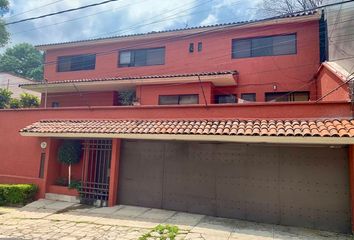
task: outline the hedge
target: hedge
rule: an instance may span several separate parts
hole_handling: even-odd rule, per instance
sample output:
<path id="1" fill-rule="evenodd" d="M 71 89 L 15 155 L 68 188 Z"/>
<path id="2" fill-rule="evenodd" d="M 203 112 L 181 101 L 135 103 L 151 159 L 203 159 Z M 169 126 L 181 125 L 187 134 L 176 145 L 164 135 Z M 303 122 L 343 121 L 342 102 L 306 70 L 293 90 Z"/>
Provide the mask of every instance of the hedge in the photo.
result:
<path id="1" fill-rule="evenodd" d="M 0 184 L 0 206 L 3 205 L 23 205 L 33 200 L 38 188 L 36 185 L 30 184 Z"/>

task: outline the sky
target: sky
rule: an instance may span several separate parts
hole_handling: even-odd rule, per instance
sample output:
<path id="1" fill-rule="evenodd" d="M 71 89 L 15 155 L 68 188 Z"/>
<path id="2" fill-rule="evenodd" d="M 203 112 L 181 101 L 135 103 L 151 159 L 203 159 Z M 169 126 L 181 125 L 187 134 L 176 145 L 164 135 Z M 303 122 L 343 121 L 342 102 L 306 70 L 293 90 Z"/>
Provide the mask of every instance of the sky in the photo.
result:
<path id="1" fill-rule="evenodd" d="M 255 19 L 258 17 L 257 12 L 257 7 L 261 0 L 254 0 L 250 1 L 246 0 L 119 0 L 119 1 L 72 12 L 16 24 L 7 26 L 11 36 L 11 43 L 6 47 L 19 43 L 26 42 L 35 45 L 49 43 L 70 41 L 95 38 L 163 30 L 197 26 L 240 21 Z M 10 11 L 4 15 L 4 21 L 9 22 L 90 4 L 104 1 L 102 0 L 10 0 Z"/>

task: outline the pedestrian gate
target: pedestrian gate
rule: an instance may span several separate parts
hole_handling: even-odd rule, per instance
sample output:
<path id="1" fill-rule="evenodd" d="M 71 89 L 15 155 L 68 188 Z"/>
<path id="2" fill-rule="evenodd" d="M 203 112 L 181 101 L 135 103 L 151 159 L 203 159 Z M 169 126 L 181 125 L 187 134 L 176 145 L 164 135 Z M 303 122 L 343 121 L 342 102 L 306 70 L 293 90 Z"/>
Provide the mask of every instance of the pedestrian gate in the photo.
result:
<path id="1" fill-rule="evenodd" d="M 86 140 L 83 145 L 84 154 L 83 159 L 82 176 L 82 180 L 80 192 L 81 200 L 83 203 L 99 205 L 100 206 L 106 206 L 107 204 L 109 192 L 109 179 L 112 143 L 112 140 Z"/>

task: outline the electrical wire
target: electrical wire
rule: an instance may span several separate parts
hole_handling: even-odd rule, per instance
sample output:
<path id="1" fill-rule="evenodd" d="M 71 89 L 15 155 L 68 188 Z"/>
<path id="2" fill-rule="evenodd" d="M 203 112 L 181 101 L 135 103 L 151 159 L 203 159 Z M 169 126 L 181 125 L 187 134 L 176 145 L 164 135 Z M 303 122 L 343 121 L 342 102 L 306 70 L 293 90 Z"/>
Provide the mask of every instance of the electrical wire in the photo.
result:
<path id="1" fill-rule="evenodd" d="M 101 5 L 113 2 L 120 1 L 118 0 L 107 0 L 102 2 L 86 5 L 80 7 L 68 9 L 60 11 L 42 15 L 34 17 L 22 19 L 20 20 L 9 22 L 7 22 L 4 24 L 5 26 L 10 25 L 16 24 L 28 21 L 39 19 L 47 17 L 61 14 L 71 12 L 80 10 L 84 9 Z"/>

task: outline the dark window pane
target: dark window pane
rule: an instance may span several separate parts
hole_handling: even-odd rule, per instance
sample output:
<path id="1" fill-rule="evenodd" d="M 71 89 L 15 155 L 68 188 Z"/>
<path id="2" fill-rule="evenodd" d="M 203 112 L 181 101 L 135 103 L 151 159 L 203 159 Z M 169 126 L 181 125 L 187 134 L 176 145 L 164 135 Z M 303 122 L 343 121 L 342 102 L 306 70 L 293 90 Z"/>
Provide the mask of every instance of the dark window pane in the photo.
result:
<path id="1" fill-rule="evenodd" d="M 180 95 L 179 98 L 179 104 L 183 105 L 186 104 L 198 104 L 199 100 L 199 96 L 197 95 Z"/>
<path id="2" fill-rule="evenodd" d="M 45 152 L 42 152 L 40 157 L 40 161 L 39 174 L 39 178 L 44 178 L 44 171 L 45 159 L 46 155 Z"/>
<path id="3" fill-rule="evenodd" d="M 273 53 L 274 55 L 278 55 L 295 54 L 296 52 L 296 35 L 294 34 L 291 35 L 279 36 L 274 37 L 273 40 Z"/>
<path id="4" fill-rule="evenodd" d="M 273 42 L 272 37 L 266 37 L 262 38 L 256 38 L 252 39 L 252 56 L 256 57 L 257 56 L 268 56 L 273 55 Z"/>
<path id="5" fill-rule="evenodd" d="M 60 102 L 52 102 L 52 107 L 55 108 L 60 106 L 59 103 Z"/>
<path id="6" fill-rule="evenodd" d="M 134 53 L 134 66 L 143 66 L 147 65 L 146 62 L 146 50 L 135 50 Z"/>
<path id="7" fill-rule="evenodd" d="M 244 39 L 246 40 L 234 40 L 233 43 L 233 48 L 232 57 L 235 58 L 240 58 L 251 57 L 251 41 L 248 39 Z"/>
<path id="8" fill-rule="evenodd" d="M 216 103 L 222 104 L 223 103 L 236 103 L 237 101 L 236 96 L 231 94 L 229 95 L 217 95 L 216 98 Z"/>
<path id="9" fill-rule="evenodd" d="M 251 102 L 255 102 L 256 100 L 256 94 L 254 93 L 243 93 L 245 94 L 241 94 L 241 99 L 245 101 Z"/>
<path id="10" fill-rule="evenodd" d="M 309 101 L 309 92 L 296 92 L 292 94 L 292 101 Z"/>
<path id="11" fill-rule="evenodd" d="M 194 43 L 190 43 L 189 46 L 189 51 L 190 53 L 194 52 Z"/>
<path id="12" fill-rule="evenodd" d="M 69 71 L 88 70 L 95 69 L 95 67 L 96 55 L 92 54 L 88 55 L 79 55 L 71 56 L 59 57 L 58 60 L 58 71 L 61 72 Z"/>
<path id="13" fill-rule="evenodd" d="M 177 95 L 172 95 L 170 96 L 159 96 L 159 105 L 177 105 L 179 101 L 179 96 Z"/>
<path id="14" fill-rule="evenodd" d="M 198 52 L 201 52 L 202 50 L 202 42 L 198 42 Z"/>
<path id="15" fill-rule="evenodd" d="M 165 55 L 165 53 L 164 55 L 165 49 L 163 48 L 157 48 L 155 49 L 151 49 L 147 50 L 147 55 L 146 64 L 149 65 L 160 65 L 164 64 L 165 58 L 164 60 Z"/>
<path id="16" fill-rule="evenodd" d="M 123 67 L 145 66 L 160 65 L 164 64 L 165 62 L 165 49 L 164 47 L 162 48 L 142 49 L 125 51 L 121 51 L 119 54 L 119 61 L 118 66 Z"/>
<path id="17" fill-rule="evenodd" d="M 266 101 L 269 102 L 285 102 L 290 100 L 289 95 L 289 93 L 287 92 L 279 92 L 277 93 L 266 93 Z"/>

